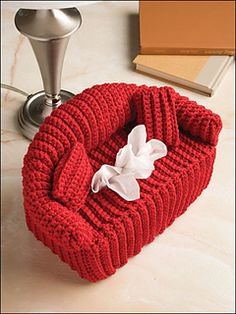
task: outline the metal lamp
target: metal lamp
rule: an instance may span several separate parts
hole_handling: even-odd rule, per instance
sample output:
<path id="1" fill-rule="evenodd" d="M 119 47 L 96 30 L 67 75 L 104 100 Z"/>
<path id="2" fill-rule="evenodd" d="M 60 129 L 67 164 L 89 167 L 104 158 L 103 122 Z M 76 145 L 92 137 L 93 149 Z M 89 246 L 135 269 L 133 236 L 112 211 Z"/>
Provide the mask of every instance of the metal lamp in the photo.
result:
<path id="1" fill-rule="evenodd" d="M 18 30 L 28 38 L 32 47 L 37 60 L 42 78 L 44 90 L 30 95 L 19 112 L 18 117 L 19 126 L 24 136 L 30 139 L 32 139 L 46 117 L 57 107 L 73 96 L 71 92 L 61 89 L 61 75 L 65 53 L 70 37 L 80 26 L 82 21 L 80 13 L 76 7 L 57 9 L 58 8 L 49 9 L 19 9 L 15 16 L 15 24 Z"/>

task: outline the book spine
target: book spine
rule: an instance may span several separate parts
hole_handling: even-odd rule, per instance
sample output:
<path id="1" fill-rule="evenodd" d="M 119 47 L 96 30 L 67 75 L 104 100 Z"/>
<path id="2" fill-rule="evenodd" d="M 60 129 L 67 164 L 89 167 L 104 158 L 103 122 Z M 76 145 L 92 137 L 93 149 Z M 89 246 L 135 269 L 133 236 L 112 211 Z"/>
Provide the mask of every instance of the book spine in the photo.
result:
<path id="1" fill-rule="evenodd" d="M 140 54 L 155 55 L 205 55 L 235 55 L 235 49 L 217 49 L 193 48 L 168 48 L 148 47 L 140 47 Z"/>

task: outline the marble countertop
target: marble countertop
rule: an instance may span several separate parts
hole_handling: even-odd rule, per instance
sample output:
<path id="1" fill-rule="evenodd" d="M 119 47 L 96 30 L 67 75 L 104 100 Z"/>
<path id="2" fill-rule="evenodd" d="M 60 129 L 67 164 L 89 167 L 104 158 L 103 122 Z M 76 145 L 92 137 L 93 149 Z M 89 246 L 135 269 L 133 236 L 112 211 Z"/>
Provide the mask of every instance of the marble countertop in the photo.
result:
<path id="1" fill-rule="evenodd" d="M 22 159 L 30 142 L 19 133 L 16 121 L 16 113 L 25 101 L 25 97 L 9 90 L 2 90 L 2 313 L 15 312 L 126 312 L 234 312 L 234 306 L 234 174 L 234 64 L 232 64 L 218 88 L 215 95 L 211 98 L 175 87 L 181 93 L 220 114 L 224 127 L 220 136 L 213 175 L 209 186 L 180 218 L 150 245 L 144 247 L 139 255 L 130 259 L 128 264 L 117 271 L 115 275 L 94 285 L 82 279 L 30 233 L 26 227 L 24 215 L 21 178 Z M 108 82 L 131 82 L 150 85 L 165 85 L 165 83 L 135 72 L 131 61 L 138 51 L 138 5 L 137 1 L 123 2 L 108 1 L 79 7 L 83 17 L 83 27 L 71 38 L 66 54 L 63 71 L 62 88 L 77 93 L 94 84 Z M 3 2 L 2 9 L 2 82 L 19 88 L 31 94 L 43 88 L 37 64 L 28 40 L 18 33 L 13 24 L 16 7 L 14 3 Z"/>

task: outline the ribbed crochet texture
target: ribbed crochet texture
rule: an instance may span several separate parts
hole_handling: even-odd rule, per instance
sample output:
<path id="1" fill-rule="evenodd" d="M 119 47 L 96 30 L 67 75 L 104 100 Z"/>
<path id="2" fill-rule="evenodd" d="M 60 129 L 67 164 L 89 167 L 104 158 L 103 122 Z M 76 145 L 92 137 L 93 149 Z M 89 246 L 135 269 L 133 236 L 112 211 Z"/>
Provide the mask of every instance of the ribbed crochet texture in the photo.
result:
<path id="1" fill-rule="evenodd" d="M 134 84 L 115 83 L 94 86 L 83 91 L 58 108 L 46 119 L 32 142 L 24 159 L 23 176 L 25 214 L 28 227 L 37 237 L 82 277 L 94 282 L 112 275 L 120 267 L 126 263 L 128 258 L 139 253 L 142 247 L 153 240 L 155 236 L 162 233 L 198 197 L 208 184 L 212 173 L 215 156 L 215 148 L 222 125 L 220 117 L 185 97 L 181 96 L 170 87 L 156 87 L 138 86 Z M 139 181 L 141 192 L 141 199 L 131 202 L 126 201 L 110 189 L 105 188 L 96 194 L 92 193 L 90 187 L 92 177 L 102 164 L 114 165 L 116 154 L 127 142 L 127 135 L 136 124 L 145 124 L 147 130 L 148 140 L 155 138 L 163 141 L 168 146 L 168 155 L 155 162 L 155 169 L 148 179 Z"/>

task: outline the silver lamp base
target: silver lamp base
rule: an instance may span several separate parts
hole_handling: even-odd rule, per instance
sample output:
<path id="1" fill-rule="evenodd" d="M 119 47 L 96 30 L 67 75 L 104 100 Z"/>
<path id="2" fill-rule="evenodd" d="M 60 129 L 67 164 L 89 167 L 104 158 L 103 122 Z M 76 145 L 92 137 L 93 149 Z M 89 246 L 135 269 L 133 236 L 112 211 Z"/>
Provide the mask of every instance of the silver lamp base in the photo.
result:
<path id="1" fill-rule="evenodd" d="M 42 109 L 44 107 L 41 105 L 45 103 L 45 91 L 40 91 L 36 93 L 29 95 L 25 103 L 20 109 L 19 113 L 18 114 L 18 121 L 20 129 L 23 135 L 27 138 L 31 140 L 32 140 L 34 136 L 38 131 L 40 126 L 43 122 L 45 118 L 45 114 Z M 65 102 L 69 99 L 74 96 L 74 94 L 70 92 L 65 90 L 60 90 L 61 103 Z"/>

